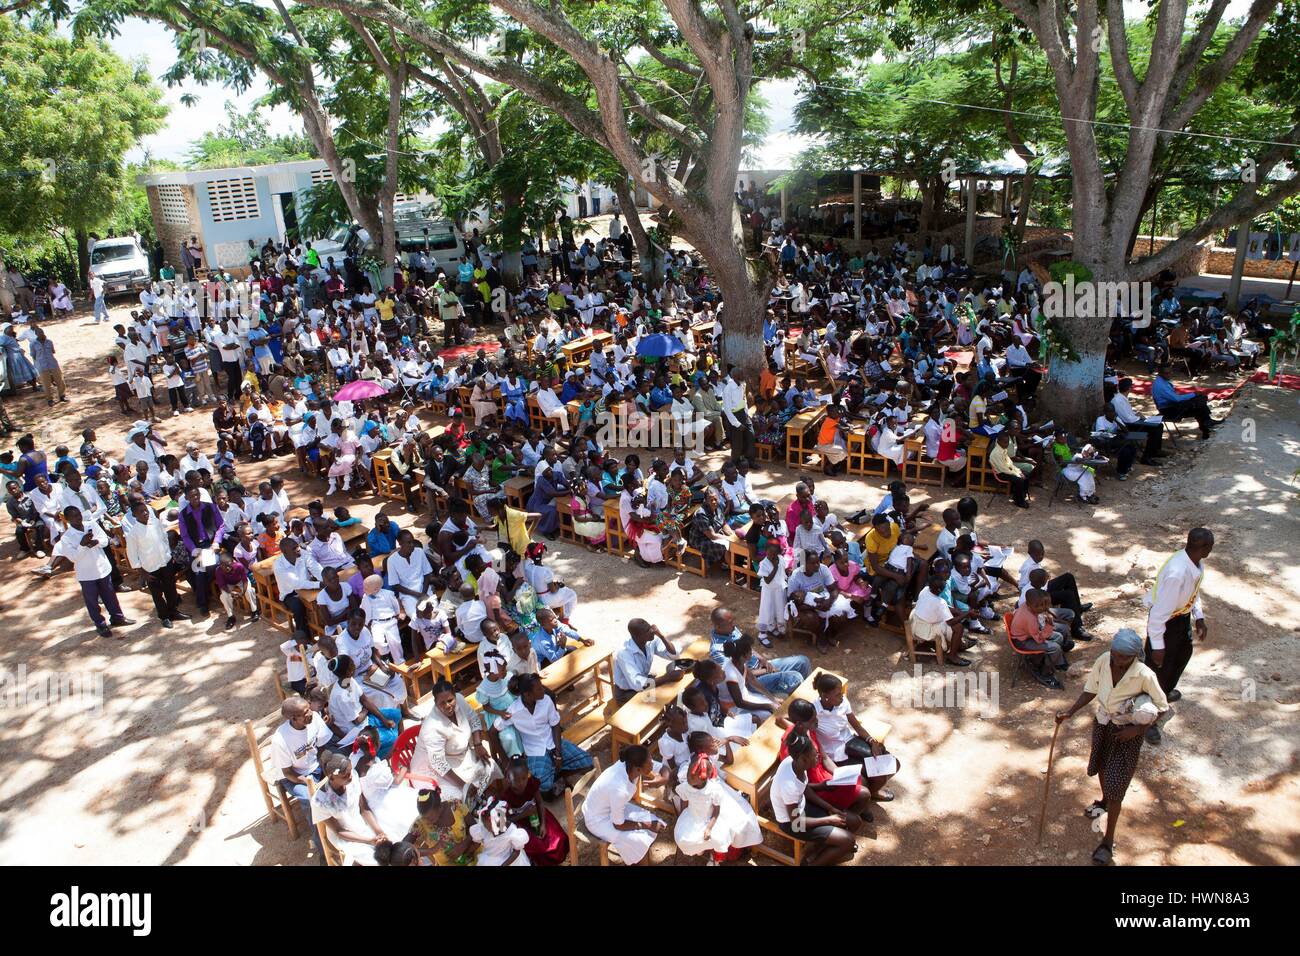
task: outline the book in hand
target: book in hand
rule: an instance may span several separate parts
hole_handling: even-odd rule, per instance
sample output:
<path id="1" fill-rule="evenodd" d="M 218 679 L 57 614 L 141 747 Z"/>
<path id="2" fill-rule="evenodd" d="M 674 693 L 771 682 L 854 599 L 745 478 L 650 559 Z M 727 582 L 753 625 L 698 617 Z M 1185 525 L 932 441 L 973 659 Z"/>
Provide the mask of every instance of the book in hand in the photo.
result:
<path id="1" fill-rule="evenodd" d="M 1009 557 L 1014 554 L 1014 548 L 1010 547 L 989 546 L 988 553 L 988 557 L 984 563 L 985 567 L 995 568 L 1001 568 Z"/>
<path id="2" fill-rule="evenodd" d="M 857 783 L 863 770 L 863 765 L 854 763 L 838 767 L 831 778 L 827 783 L 834 786 L 848 786 Z"/>
<path id="3" fill-rule="evenodd" d="M 862 775 L 868 778 L 886 776 L 896 773 L 898 769 L 898 761 L 893 755 L 885 753 L 879 756 L 873 756 L 866 759 L 863 764 Z"/>

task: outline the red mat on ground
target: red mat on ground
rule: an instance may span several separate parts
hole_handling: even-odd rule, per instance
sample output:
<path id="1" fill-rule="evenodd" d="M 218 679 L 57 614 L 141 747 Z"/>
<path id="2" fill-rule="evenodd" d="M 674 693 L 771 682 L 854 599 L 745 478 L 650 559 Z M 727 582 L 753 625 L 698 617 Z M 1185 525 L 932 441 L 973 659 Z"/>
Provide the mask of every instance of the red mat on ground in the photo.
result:
<path id="1" fill-rule="evenodd" d="M 1220 400 L 1231 398 L 1247 381 L 1243 380 L 1235 385 L 1227 387 L 1218 387 L 1187 385 L 1176 385 L 1180 392 L 1192 391 L 1203 395 L 1210 400 Z M 1150 396 L 1152 388 L 1152 381 L 1139 378 L 1133 378 L 1132 393 L 1136 395 Z"/>
<path id="2" fill-rule="evenodd" d="M 1290 374 L 1283 374 L 1279 375 L 1276 381 L 1269 381 L 1267 370 L 1259 370 L 1248 380 L 1255 383 L 1271 384 L 1288 389 L 1295 390 L 1300 390 L 1300 375 Z"/>
<path id="3" fill-rule="evenodd" d="M 486 355 L 492 355 L 500 350 L 500 343 L 495 341 L 490 341 L 473 344 L 456 346 L 440 350 L 437 354 L 446 362 L 458 362 L 462 356 L 473 357 L 477 354 L 478 350 L 482 349 Z"/>

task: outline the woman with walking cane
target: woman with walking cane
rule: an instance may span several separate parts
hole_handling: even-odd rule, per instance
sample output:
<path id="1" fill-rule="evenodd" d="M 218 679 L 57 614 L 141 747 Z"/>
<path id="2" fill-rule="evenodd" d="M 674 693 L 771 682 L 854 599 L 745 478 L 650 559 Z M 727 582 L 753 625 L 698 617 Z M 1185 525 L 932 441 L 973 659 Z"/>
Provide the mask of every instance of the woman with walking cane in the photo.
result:
<path id="1" fill-rule="evenodd" d="M 1091 857 L 1094 863 L 1105 866 L 1112 862 L 1114 837 L 1123 799 L 1135 772 L 1145 732 L 1170 707 L 1155 673 L 1142 662 L 1142 640 L 1134 630 L 1126 628 L 1117 633 L 1108 651 L 1097 658 L 1084 684 L 1083 692 L 1068 710 L 1055 714 L 1058 725 L 1067 720 L 1093 700 L 1096 704 L 1087 774 L 1099 778 L 1102 796 L 1083 811 L 1091 819 L 1107 815 L 1105 836 Z"/>

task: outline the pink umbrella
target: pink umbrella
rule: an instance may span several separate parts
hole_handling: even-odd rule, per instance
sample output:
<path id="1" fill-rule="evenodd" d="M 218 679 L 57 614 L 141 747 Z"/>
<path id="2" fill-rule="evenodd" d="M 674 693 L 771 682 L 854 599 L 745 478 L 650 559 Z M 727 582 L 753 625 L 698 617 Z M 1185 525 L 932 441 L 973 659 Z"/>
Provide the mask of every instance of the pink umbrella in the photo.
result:
<path id="1" fill-rule="evenodd" d="M 357 380 L 343 386 L 334 396 L 333 401 L 357 401 L 384 396 L 388 391 L 380 384 L 370 380 Z"/>

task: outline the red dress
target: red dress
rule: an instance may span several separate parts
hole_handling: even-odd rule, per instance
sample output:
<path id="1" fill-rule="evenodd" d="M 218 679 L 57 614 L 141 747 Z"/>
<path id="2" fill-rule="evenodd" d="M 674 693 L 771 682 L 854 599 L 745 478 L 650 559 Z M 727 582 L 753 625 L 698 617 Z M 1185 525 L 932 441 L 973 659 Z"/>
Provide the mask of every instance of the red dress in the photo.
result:
<path id="1" fill-rule="evenodd" d="M 860 776 L 858 782 L 851 785 L 843 785 L 824 787 L 816 792 L 826 802 L 838 809 L 845 810 L 852 806 L 860 797 L 863 789 Z M 817 758 L 816 764 L 807 772 L 807 783 L 811 785 L 824 783 L 832 777 L 832 773 L 826 769 L 824 754 L 815 733 L 808 735 L 815 747 Z M 783 760 L 788 756 L 787 741 L 794 728 L 792 727 L 784 734 L 778 760 Z"/>
<path id="2" fill-rule="evenodd" d="M 522 820 L 517 824 L 527 833 L 529 838 L 524 850 L 531 864 L 537 866 L 561 865 L 569 854 L 569 841 L 566 832 L 552 813 L 539 803 L 540 781 L 535 777 L 531 777 L 522 793 L 515 793 L 507 788 L 504 793 L 505 804 L 514 811 L 530 800 L 538 800 L 538 811 L 541 815 L 542 831 L 540 835 L 529 819 Z"/>

